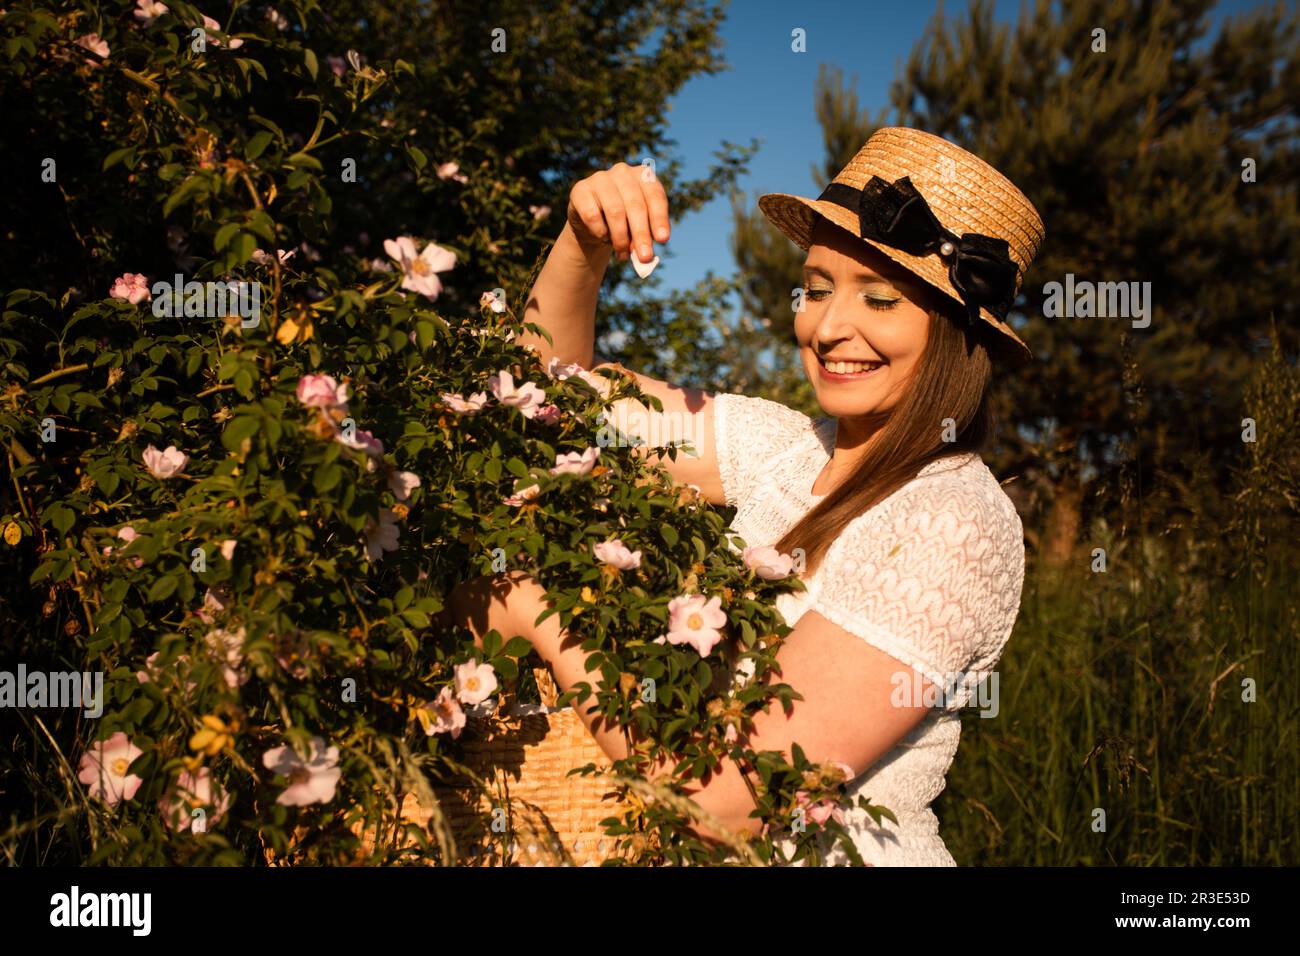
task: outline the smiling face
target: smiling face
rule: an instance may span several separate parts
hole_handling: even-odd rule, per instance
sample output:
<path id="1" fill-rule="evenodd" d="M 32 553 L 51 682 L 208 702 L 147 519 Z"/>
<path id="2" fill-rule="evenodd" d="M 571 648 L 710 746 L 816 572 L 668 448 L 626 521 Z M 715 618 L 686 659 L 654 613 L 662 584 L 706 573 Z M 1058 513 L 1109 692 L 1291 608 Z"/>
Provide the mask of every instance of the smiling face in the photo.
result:
<path id="1" fill-rule="evenodd" d="M 926 346 L 930 327 L 929 309 L 935 307 L 936 296 L 926 283 L 847 231 L 819 218 L 816 222 L 803 271 L 805 293 L 804 310 L 796 316 L 795 329 L 803 367 L 825 413 L 840 418 L 885 418 L 904 394 Z"/>

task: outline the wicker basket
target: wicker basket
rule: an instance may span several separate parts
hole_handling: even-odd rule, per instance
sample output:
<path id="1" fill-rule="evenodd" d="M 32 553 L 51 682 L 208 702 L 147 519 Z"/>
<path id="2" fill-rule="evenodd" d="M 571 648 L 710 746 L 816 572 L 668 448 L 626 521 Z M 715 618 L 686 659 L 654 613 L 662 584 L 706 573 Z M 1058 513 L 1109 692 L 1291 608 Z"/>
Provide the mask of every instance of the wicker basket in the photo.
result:
<path id="1" fill-rule="evenodd" d="M 565 774 L 592 762 L 605 771 L 610 762 L 571 705 L 555 710 L 558 692 L 548 668 L 535 668 L 534 672 L 543 705 L 531 708 L 513 702 L 499 713 L 470 714 L 460 738 L 464 755 L 462 763 L 487 783 L 493 795 L 482 794 L 467 777 L 433 788 L 442 814 L 455 838 L 458 866 L 519 866 L 596 865 L 615 855 L 614 840 L 605 836 L 600 820 L 620 814 L 626 809 L 606 776 Z M 402 806 L 402 820 L 427 827 L 432 812 L 410 793 Z M 493 808 L 500 808 L 498 828 L 504 832 L 491 830 Z"/>
<path id="2" fill-rule="evenodd" d="M 513 701 L 500 712 L 470 712 L 460 738 L 464 756 L 460 762 L 488 785 L 491 798 L 465 776 L 431 788 L 456 844 L 456 866 L 594 866 L 617 855 L 613 839 L 605 836 L 600 820 L 622 814 L 627 808 L 606 777 L 595 775 L 567 775 L 570 770 L 593 763 L 601 770 L 609 770 L 610 762 L 572 707 L 554 708 L 559 693 L 548 668 L 535 668 L 534 674 L 543 704 L 530 707 Z M 429 832 L 432 806 L 422 806 L 416 794 L 405 795 L 400 818 Z M 359 864 L 375 849 L 375 831 L 357 822 L 352 829 L 362 840 Z M 490 821 L 494 807 L 503 809 L 504 832 L 493 832 Z M 264 845 L 263 854 L 268 865 L 284 866 L 288 861 Z M 300 827 L 290 840 L 296 844 L 308 831 Z M 392 835 L 393 844 L 416 845 Z"/>

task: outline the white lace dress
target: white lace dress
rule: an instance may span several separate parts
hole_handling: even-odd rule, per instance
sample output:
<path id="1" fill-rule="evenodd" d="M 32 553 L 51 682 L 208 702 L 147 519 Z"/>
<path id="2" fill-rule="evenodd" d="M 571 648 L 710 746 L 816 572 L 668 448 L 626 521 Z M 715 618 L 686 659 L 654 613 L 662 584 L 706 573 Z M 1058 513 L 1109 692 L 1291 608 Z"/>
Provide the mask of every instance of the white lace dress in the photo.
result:
<path id="1" fill-rule="evenodd" d="M 931 803 L 942 790 L 960 738 L 960 709 L 970 703 L 975 686 L 995 668 L 1012 629 L 1019 607 L 1024 571 L 1022 525 L 1014 506 L 979 455 L 965 454 L 930 463 L 911 481 L 857 518 L 836 538 L 818 569 L 805 578 L 806 591 L 781 595 L 776 605 L 791 628 L 810 608 L 946 689 L 945 698 L 889 752 L 849 785 L 848 796 L 855 805 L 859 795 L 896 813 L 898 825 L 884 818 L 879 826 L 860 808 L 845 809 L 846 824 L 865 863 L 876 865 L 955 866 L 941 837 Z M 810 490 L 834 449 L 835 418 L 812 419 L 779 403 L 747 395 L 717 394 L 714 406 L 715 441 L 725 501 L 738 509 L 730 529 L 748 545 L 772 545 L 822 497 Z M 826 841 L 829 865 L 846 864 L 847 855 Z M 738 681 L 752 676 L 752 664 L 743 661 Z"/>

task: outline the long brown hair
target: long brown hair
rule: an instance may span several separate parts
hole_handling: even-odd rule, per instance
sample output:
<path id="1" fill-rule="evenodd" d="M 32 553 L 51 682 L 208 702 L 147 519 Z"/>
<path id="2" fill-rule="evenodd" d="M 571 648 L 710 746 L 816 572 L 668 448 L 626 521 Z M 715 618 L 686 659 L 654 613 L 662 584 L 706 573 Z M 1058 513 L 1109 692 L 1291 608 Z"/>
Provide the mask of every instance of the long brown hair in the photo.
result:
<path id="1" fill-rule="evenodd" d="M 908 386 L 881 429 L 870 440 L 862 460 L 849 475 L 811 509 L 774 546 L 785 554 L 802 547 L 805 557 L 805 576 L 815 570 L 836 537 L 857 517 L 907 483 L 926 465 L 946 456 L 982 450 L 992 434 L 994 425 L 989 404 L 989 388 L 992 376 L 991 342 L 983 321 L 970 328 L 965 323 L 934 307 L 927 310 L 930 319 L 927 343 Z M 954 420 L 948 430 L 955 431 L 955 441 L 944 441 L 945 419 Z"/>

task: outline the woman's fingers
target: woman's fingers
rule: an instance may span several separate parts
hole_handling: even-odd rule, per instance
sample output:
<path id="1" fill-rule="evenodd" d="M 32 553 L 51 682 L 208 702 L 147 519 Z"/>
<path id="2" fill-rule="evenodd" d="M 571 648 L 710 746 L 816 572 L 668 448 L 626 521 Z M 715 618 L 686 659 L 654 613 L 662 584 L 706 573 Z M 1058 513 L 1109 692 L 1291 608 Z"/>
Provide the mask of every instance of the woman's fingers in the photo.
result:
<path id="1" fill-rule="evenodd" d="M 638 260 L 647 261 L 653 257 L 650 232 L 649 211 L 645 190 L 649 183 L 642 183 L 642 167 L 635 168 L 622 164 L 618 170 L 619 174 L 615 180 L 625 212 L 630 244 L 629 248 L 620 251 L 627 252 L 635 250 Z"/>
<path id="2" fill-rule="evenodd" d="M 570 220 L 576 232 L 582 232 L 599 241 L 609 241 L 609 234 L 599 200 L 589 181 L 585 180 L 576 185 L 570 193 L 571 212 L 576 213 L 578 221 L 574 223 L 572 214 Z"/>
<path id="3" fill-rule="evenodd" d="M 661 243 L 666 242 L 670 235 L 669 207 L 666 192 L 651 167 L 643 166 L 639 168 L 638 178 L 648 210 L 649 225 L 655 239 Z M 651 258 L 651 255 L 644 255 L 643 259 Z"/>
<path id="4" fill-rule="evenodd" d="M 618 257 L 626 260 L 632 252 L 643 262 L 653 258 L 653 241 L 666 242 L 670 233 L 670 226 L 667 196 L 651 167 L 619 163 L 610 169 L 598 172 L 578 183 L 570 193 L 569 221 L 580 240 L 610 243 Z"/>
<path id="5" fill-rule="evenodd" d="M 607 174 L 594 177 L 592 187 L 598 198 L 608 231 L 608 238 L 616 254 L 623 256 L 628 250 L 630 239 L 625 205 L 622 192 L 613 176 Z"/>

